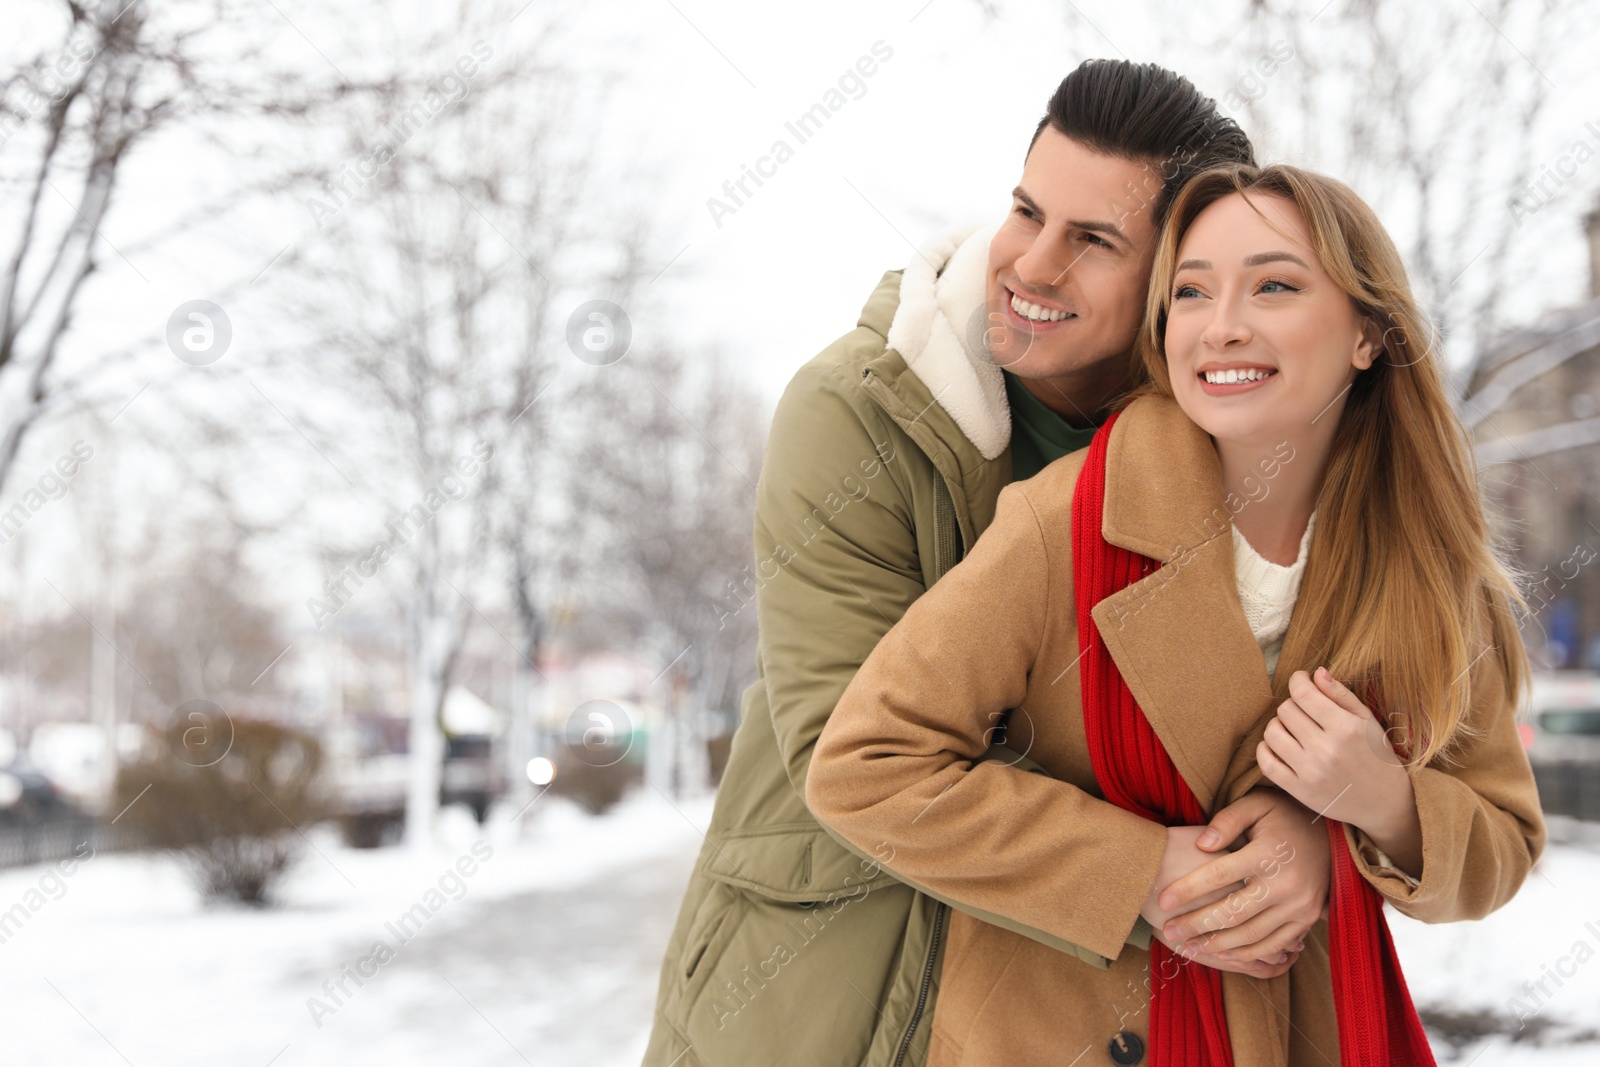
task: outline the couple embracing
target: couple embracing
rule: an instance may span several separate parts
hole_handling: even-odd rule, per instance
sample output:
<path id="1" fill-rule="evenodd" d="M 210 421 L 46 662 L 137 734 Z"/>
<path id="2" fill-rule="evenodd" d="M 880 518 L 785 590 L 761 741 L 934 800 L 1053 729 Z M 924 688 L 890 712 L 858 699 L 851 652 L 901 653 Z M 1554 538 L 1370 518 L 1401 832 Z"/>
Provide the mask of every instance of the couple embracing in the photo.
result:
<path id="1" fill-rule="evenodd" d="M 1370 208 L 1341 182 L 1291 166 L 1257 167 L 1247 136 L 1186 80 L 1155 65 L 1089 60 L 1060 83 L 1030 145 L 1007 213 L 998 226 L 946 235 L 878 284 L 855 327 L 799 371 L 778 405 L 758 492 L 755 534 L 760 679 L 749 688 L 709 830 L 664 959 L 646 1067 L 934 1067 L 1050 1064 L 1260 1065 L 1433 1063 L 1384 920 L 1383 904 L 1428 923 L 1480 918 L 1512 897 L 1544 846 L 1544 824 L 1513 718 L 1529 667 L 1518 630 L 1519 596 L 1491 541 L 1467 437 L 1448 403 L 1440 352 L 1393 243 Z"/>

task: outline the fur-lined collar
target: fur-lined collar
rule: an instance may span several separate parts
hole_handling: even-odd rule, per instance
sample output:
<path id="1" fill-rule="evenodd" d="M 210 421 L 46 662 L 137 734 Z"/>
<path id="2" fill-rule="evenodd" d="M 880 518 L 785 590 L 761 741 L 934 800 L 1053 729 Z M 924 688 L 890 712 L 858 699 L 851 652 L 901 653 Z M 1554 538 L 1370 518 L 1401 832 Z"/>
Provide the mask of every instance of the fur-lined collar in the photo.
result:
<path id="1" fill-rule="evenodd" d="M 963 227 L 946 232 L 926 244 L 903 272 L 898 305 L 887 338 L 888 346 L 899 352 L 908 368 L 926 385 L 936 400 L 987 461 L 997 458 L 1009 444 L 1012 425 L 1002 372 L 983 344 L 988 247 L 998 225 Z"/>

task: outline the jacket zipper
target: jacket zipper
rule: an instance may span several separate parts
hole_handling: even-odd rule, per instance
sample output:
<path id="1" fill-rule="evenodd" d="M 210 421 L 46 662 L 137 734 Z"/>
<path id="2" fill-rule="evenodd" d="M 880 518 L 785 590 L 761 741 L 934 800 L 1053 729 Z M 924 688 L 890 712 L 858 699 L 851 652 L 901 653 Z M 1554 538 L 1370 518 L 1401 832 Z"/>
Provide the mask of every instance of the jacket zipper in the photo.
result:
<path id="1" fill-rule="evenodd" d="M 944 917 L 949 908 L 945 903 L 939 902 L 936 907 L 934 931 L 930 940 L 930 947 L 923 974 L 919 995 L 914 1012 L 893 1063 L 893 1067 L 901 1067 L 908 1052 L 911 1041 L 924 1010 L 931 984 L 933 969 L 941 939 Z"/>

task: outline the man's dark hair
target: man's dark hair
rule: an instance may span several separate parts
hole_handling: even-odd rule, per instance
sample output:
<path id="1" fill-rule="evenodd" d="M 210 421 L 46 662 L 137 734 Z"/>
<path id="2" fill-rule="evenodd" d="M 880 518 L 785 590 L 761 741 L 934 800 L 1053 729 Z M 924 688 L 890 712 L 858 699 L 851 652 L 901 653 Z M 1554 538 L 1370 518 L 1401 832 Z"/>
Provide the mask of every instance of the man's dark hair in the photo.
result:
<path id="1" fill-rule="evenodd" d="M 1211 166 L 1228 163 L 1255 164 L 1252 144 L 1236 121 L 1219 113 L 1214 100 L 1202 94 L 1187 78 L 1153 63 L 1136 64 L 1125 60 L 1087 59 L 1071 72 L 1055 90 L 1030 142 L 1029 152 L 1047 126 L 1099 154 L 1157 164 L 1163 185 L 1152 206 L 1157 227 L 1164 223 L 1174 195 L 1192 176 Z"/>

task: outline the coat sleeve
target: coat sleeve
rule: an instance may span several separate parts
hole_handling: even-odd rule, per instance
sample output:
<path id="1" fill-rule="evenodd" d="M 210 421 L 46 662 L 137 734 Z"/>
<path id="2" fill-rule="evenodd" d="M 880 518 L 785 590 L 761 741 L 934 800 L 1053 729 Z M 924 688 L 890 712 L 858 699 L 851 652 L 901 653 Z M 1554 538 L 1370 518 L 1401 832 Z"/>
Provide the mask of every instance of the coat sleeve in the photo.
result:
<path id="1" fill-rule="evenodd" d="M 1419 880 L 1385 864 L 1383 854 L 1365 834 L 1346 824 L 1346 840 L 1364 877 L 1402 913 L 1429 923 L 1481 918 L 1511 900 L 1545 847 L 1546 831 L 1530 765 L 1515 728 L 1515 706 L 1507 697 L 1500 657 L 1492 652 L 1485 636 L 1484 652 L 1472 666 L 1471 702 L 1465 719 L 1466 731 L 1443 755 L 1411 773 L 1421 828 L 1423 865 Z M 1487 633 L 1487 605 L 1480 633 Z"/>
<path id="2" fill-rule="evenodd" d="M 1072 603 L 1051 603 L 1047 541 L 1021 486 L 1013 484 L 1000 492 L 995 520 L 966 558 L 908 610 L 854 676 L 817 743 L 807 783 L 806 801 L 817 818 L 861 849 L 876 853 L 897 877 L 992 923 L 1050 944 L 1040 931 L 1114 959 L 1131 934 L 1159 867 L 1166 843 L 1166 829 L 1062 781 L 982 758 L 999 713 L 1022 704 L 1040 653 L 1046 627 L 1072 617 Z"/>
<path id="3" fill-rule="evenodd" d="M 846 685 L 886 631 L 924 591 L 911 502 L 894 459 L 906 440 L 891 422 L 869 424 L 844 395 L 840 371 L 808 365 L 792 381 L 776 409 L 758 487 L 754 537 L 757 563 L 756 598 L 761 661 L 778 748 L 792 787 L 802 796 L 815 742 Z"/>

